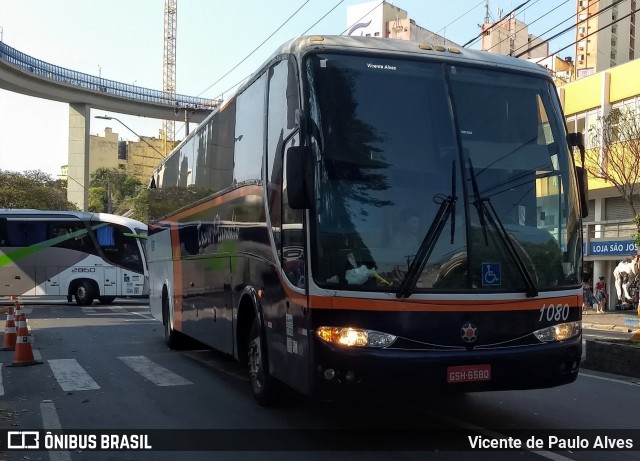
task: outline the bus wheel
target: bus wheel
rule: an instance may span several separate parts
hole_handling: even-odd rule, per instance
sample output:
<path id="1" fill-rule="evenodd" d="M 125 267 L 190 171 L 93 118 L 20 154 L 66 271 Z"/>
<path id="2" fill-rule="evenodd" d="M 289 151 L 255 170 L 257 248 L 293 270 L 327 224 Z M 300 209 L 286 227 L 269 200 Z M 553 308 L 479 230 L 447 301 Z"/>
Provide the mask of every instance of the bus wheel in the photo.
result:
<path id="1" fill-rule="evenodd" d="M 267 406 L 271 406 L 277 403 L 279 395 L 278 384 L 274 378 L 269 375 L 268 368 L 268 362 L 265 347 L 265 341 L 263 329 L 261 327 L 257 316 L 252 323 L 247 350 L 248 352 L 248 363 L 249 375 L 253 394 L 256 400 L 260 405 Z"/>
<path id="2" fill-rule="evenodd" d="M 169 313 L 169 305 L 168 294 L 163 290 L 162 303 L 162 317 L 164 328 L 164 333 L 166 345 L 171 349 L 176 349 L 180 348 L 183 344 L 182 338 L 180 333 L 174 330 L 171 325 L 171 319 Z"/>
<path id="3" fill-rule="evenodd" d="M 93 301 L 95 297 L 95 290 L 94 286 L 91 282 L 87 280 L 82 280 L 75 288 L 75 297 L 77 305 L 90 305 Z"/>
<path id="4" fill-rule="evenodd" d="M 98 300 L 101 304 L 108 304 L 112 303 L 115 299 L 117 297 L 113 296 L 100 296 L 99 295 Z"/>

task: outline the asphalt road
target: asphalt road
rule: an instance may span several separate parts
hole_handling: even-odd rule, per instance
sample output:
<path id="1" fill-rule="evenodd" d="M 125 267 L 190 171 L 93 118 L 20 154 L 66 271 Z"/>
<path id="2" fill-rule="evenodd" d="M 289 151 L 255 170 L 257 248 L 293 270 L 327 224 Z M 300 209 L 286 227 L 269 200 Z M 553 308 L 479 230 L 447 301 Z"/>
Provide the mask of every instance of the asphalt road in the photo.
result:
<path id="1" fill-rule="evenodd" d="M 291 394 L 280 408 L 266 409 L 257 405 L 251 396 L 245 370 L 227 357 L 204 349 L 172 351 L 164 345 L 161 326 L 150 317 L 147 305 L 118 301 L 109 307 L 95 304 L 88 309 L 65 303 L 31 305 L 27 315 L 35 352 L 44 363 L 25 367 L 10 367 L 13 352 L 0 351 L 0 428 L 17 431 L 62 428 L 69 434 L 126 431 L 149 434 L 161 445 L 187 447 L 185 451 L 114 451 L 62 450 L 54 452 L 4 451 L 0 459 L 65 461 L 92 460 L 256 459 L 301 460 L 329 459 L 474 460 L 640 460 L 640 432 L 637 417 L 640 409 L 638 380 L 583 370 L 575 383 L 555 389 L 451 395 L 425 393 L 421 395 L 384 395 L 345 402 L 319 402 Z M 522 441 L 533 437 L 547 441 L 550 436 L 569 443 L 578 435 L 592 443 L 597 435 L 634 436 L 635 451 L 612 450 L 586 451 L 557 447 L 554 451 L 543 449 L 471 450 L 467 433 L 486 441 L 504 439 L 515 430 Z M 447 437 L 459 437 L 465 435 L 463 451 L 447 451 Z M 422 440 L 413 432 L 400 430 L 419 428 Z M 452 446 L 461 447 L 458 438 Z"/>

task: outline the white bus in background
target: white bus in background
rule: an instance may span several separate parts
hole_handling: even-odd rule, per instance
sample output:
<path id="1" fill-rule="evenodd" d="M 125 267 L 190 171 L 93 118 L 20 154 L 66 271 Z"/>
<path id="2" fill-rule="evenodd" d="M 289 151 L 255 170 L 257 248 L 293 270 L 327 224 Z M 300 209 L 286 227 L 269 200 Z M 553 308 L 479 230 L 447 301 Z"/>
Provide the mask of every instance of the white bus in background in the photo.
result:
<path id="1" fill-rule="evenodd" d="M 45 297 L 66 297 L 70 303 L 74 297 L 78 305 L 90 305 L 95 299 L 104 304 L 108 304 L 118 297 L 148 296 L 148 274 L 145 253 L 145 241 L 147 234 L 147 224 L 117 215 L 89 212 L 0 209 L 0 296 Z"/>

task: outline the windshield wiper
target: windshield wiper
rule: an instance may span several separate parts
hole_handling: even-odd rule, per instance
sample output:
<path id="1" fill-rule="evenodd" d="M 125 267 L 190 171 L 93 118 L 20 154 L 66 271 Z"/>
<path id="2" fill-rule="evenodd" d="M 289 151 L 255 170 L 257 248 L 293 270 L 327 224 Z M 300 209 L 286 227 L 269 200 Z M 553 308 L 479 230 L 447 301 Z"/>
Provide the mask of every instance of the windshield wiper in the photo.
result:
<path id="1" fill-rule="evenodd" d="M 457 198 L 455 194 L 456 188 L 456 173 L 455 169 L 456 161 L 452 161 L 452 187 L 450 196 L 446 196 L 439 194 L 434 197 L 434 201 L 440 203 L 440 207 L 433 221 L 405 275 L 396 294 L 397 298 L 406 297 L 411 295 L 425 266 L 448 219 L 451 217 L 451 243 L 453 244 L 455 233 L 455 205 Z"/>
<path id="2" fill-rule="evenodd" d="M 518 253 L 512 239 L 503 224 L 488 197 L 482 197 L 479 192 L 475 173 L 471 159 L 468 159 L 468 163 L 474 197 L 473 205 L 476 207 L 485 242 L 485 244 L 488 244 L 485 216 L 494 229 L 496 230 L 498 235 L 506 247 L 520 274 L 526 286 L 526 297 L 533 297 L 538 296 L 538 290 L 522 258 Z"/>

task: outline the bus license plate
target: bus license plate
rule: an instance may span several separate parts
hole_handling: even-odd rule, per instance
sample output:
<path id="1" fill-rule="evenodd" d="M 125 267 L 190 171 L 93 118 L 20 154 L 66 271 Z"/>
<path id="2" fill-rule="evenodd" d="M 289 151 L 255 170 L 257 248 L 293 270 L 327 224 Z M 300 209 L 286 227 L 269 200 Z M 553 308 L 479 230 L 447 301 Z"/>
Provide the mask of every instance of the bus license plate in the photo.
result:
<path id="1" fill-rule="evenodd" d="M 487 381 L 491 380 L 491 364 L 480 364 L 478 365 L 452 366 L 447 368 L 447 383 L 471 382 L 480 381 Z"/>

